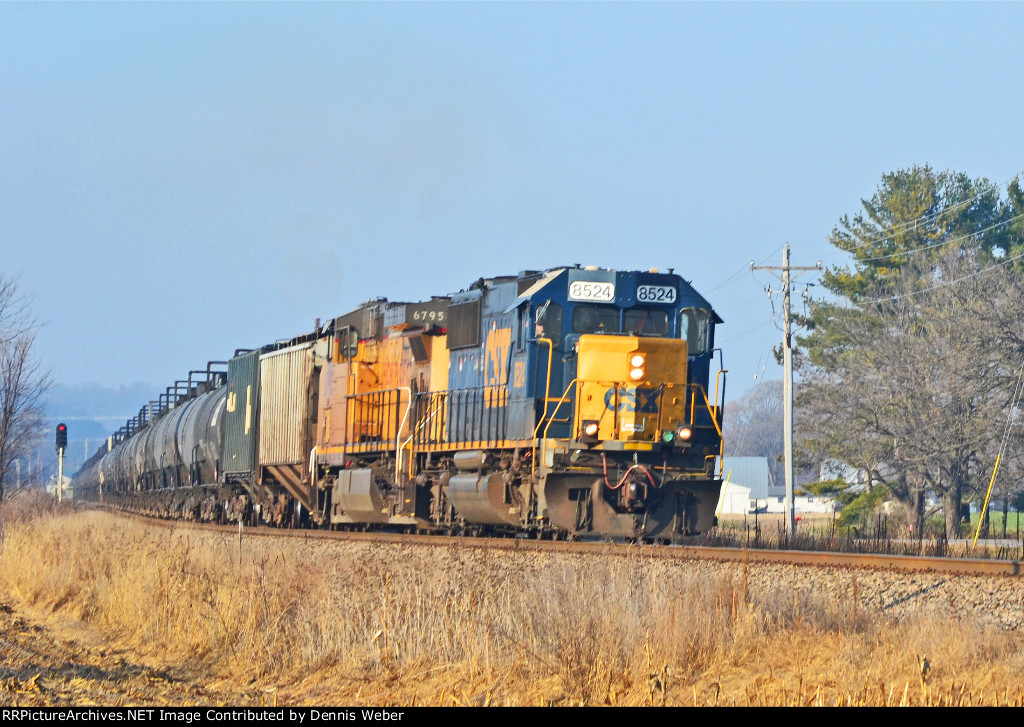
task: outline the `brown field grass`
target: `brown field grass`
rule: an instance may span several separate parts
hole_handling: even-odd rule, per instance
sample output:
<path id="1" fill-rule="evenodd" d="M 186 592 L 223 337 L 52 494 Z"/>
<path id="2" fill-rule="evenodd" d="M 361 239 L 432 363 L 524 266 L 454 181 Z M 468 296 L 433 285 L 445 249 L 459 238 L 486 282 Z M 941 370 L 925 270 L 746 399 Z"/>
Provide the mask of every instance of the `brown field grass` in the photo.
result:
<path id="1" fill-rule="evenodd" d="M 498 554 L 445 546 L 393 546 L 247 537 L 240 549 L 236 538 L 140 525 L 109 514 L 84 512 L 6 521 L 0 550 L 0 587 L 39 614 L 75 619 L 157 664 L 187 668 L 204 679 L 266 689 L 267 697 L 288 704 L 605 704 L 614 705 L 769 704 L 1021 704 L 1022 637 L 972 623 L 924 617 L 896 623 L 865 611 L 856 602 L 778 587 L 752 593 L 743 572 L 721 573 L 637 558 Z"/>

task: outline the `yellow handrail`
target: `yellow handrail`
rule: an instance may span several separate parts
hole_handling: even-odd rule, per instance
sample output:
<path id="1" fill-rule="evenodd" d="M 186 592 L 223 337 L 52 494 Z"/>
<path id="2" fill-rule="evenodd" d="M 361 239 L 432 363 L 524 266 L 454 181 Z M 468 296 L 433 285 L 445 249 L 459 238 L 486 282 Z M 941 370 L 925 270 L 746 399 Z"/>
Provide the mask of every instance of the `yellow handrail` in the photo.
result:
<path id="1" fill-rule="evenodd" d="M 715 418 L 717 418 L 719 394 L 720 380 L 724 375 L 726 371 L 720 368 L 716 375 L 715 400 Z"/>
<path id="2" fill-rule="evenodd" d="M 542 440 L 541 458 L 543 459 L 546 455 L 546 443 L 548 431 L 560 407 L 566 400 L 568 393 L 579 380 L 574 378 L 567 387 L 565 391 L 552 412 L 544 431 L 544 436 Z M 536 433 L 539 429 L 540 425 L 539 423 L 537 429 L 535 429 L 534 440 L 533 473 L 536 469 L 536 441 L 537 443 Z M 544 423 L 542 418 L 541 423 Z"/>
<path id="3" fill-rule="evenodd" d="M 575 377 L 568 385 L 553 410 L 549 412 L 549 403 L 550 397 L 545 396 L 545 405 L 544 412 L 533 431 L 533 455 L 532 472 L 536 472 L 538 441 L 541 441 L 540 449 L 541 461 L 546 457 L 546 443 L 549 431 L 562 404 L 566 403 L 569 392 L 581 383 L 610 384 L 617 393 L 621 385 L 628 385 L 628 382 L 622 382 L 591 380 L 582 380 Z M 677 384 L 669 383 L 664 385 L 664 389 L 680 387 L 691 390 L 690 416 L 690 424 L 695 426 L 697 395 L 698 390 L 708 411 L 715 430 L 721 443 L 723 435 L 722 427 L 718 419 L 719 408 L 712 406 L 705 390 L 700 384 Z M 574 436 L 580 412 L 576 411 L 572 425 Z M 538 437 L 542 427 L 544 427 L 543 437 Z M 721 445 L 719 455 L 724 451 Z"/>
<path id="4" fill-rule="evenodd" d="M 721 439 L 723 432 L 717 417 L 717 407 L 712 407 L 706 392 L 700 384 L 677 383 L 667 383 L 662 385 L 664 390 L 672 389 L 678 387 L 691 390 L 690 415 L 690 424 L 695 425 L 696 404 L 697 400 L 696 395 L 699 391 L 711 418 L 714 428 Z M 565 399 L 571 387 L 575 384 L 585 383 L 590 384 L 602 384 L 609 385 L 617 393 L 621 387 L 630 385 L 630 382 L 605 380 L 589 380 L 573 379 L 556 405 L 555 411 L 551 412 L 551 419 L 548 418 L 547 406 L 546 402 L 544 415 L 538 423 L 534 431 L 534 440 L 547 420 L 549 428 L 554 416 Z M 573 422 L 574 430 L 578 422 L 580 412 L 577 411 Z M 661 396 L 665 396 L 663 390 Z M 545 439 L 547 430 L 545 429 Z"/>
<path id="5" fill-rule="evenodd" d="M 690 384 L 693 389 L 701 391 L 706 407 L 711 415 L 711 419 L 720 438 L 723 436 L 722 429 L 718 421 L 717 414 L 717 407 L 712 409 L 705 390 L 698 384 Z M 691 407 L 691 425 L 694 421 L 694 413 L 695 407 Z"/>
<path id="6" fill-rule="evenodd" d="M 547 343 L 549 350 L 546 374 L 546 381 L 544 393 L 545 405 L 544 412 L 534 432 L 533 438 L 535 440 L 540 427 L 547 415 L 548 402 L 550 391 L 551 367 L 553 356 L 553 340 L 541 337 L 537 339 L 538 344 Z"/>

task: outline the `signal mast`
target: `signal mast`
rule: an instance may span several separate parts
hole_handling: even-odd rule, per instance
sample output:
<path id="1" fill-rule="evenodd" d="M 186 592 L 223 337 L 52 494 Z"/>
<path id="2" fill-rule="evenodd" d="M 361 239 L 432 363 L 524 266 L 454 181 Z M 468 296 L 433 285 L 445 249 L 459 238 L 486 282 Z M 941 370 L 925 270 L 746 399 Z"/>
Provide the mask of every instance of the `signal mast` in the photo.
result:
<path id="1" fill-rule="evenodd" d="M 59 423 L 56 428 L 56 449 L 58 457 L 58 474 L 57 493 L 58 503 L 62 503 L 63 479 L 63 467 L 64 455 L 67 445 L 67 426 L 63 423 Z"/>

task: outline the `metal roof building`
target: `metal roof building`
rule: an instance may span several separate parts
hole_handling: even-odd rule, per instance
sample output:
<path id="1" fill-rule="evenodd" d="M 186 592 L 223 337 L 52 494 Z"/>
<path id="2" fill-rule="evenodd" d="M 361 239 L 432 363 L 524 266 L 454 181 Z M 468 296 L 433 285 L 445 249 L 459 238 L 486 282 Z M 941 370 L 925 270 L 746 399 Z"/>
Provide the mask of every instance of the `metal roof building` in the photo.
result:
<path id="1" fill-rule="evenodd" d="M 768 461 L 766 457 L 724 457 L 723 462 L 723 471 L 731 486 L 740 486 L 749 488 L 751 499 L 763 499 L 784 494 L 784 487 L 772 487 Z"/>

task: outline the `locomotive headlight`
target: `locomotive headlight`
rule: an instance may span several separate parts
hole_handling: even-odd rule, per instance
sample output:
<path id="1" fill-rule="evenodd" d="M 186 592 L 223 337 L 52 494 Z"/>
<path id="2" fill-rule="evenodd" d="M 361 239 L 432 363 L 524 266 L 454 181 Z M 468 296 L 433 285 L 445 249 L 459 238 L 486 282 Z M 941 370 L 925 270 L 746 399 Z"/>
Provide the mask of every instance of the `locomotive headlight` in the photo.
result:
<path id="1" fill-rule="evenodd" d="M 629 355 L 629 376 L 632 381 L 638 382 L 644 379 L 645 375 L 646 356 L 642 353 L 637 352 Z"/>
<path id="2" fill-rule="evenodd" d="M 599 426 L 599 422 L 594 420 L 584 420 L 582 423 L 582 441 L 589 442 L 594 442 L 598 441 Z"/>
<path id="3" fill-rule="evenodd" d="M 681 441 L 688 441 L 692 438 L 693 432 L 691 428 L 687 426 L 681 426 L 677 431 L 678 436 Z"/>

